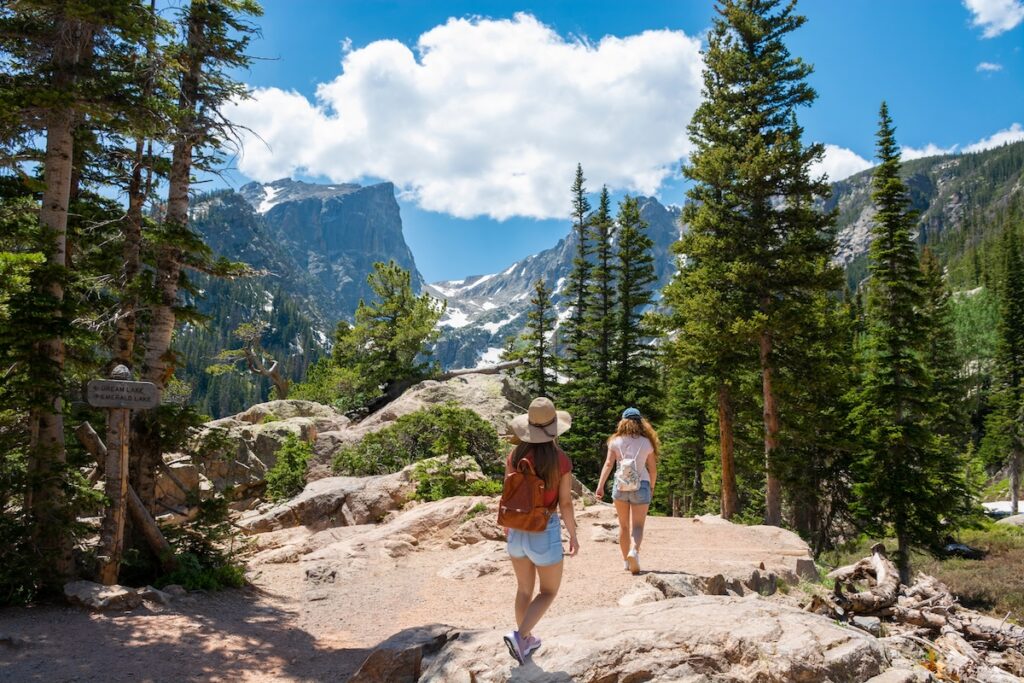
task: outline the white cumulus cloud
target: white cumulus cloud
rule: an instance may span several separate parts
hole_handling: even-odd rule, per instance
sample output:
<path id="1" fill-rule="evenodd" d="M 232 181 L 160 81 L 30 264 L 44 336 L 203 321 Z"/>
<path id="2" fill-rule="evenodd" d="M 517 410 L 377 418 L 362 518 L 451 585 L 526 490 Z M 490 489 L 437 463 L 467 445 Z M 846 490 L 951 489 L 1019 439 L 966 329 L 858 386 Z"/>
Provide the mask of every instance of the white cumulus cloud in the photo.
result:
<path id="1" fill-rule="evenodd" d="M 972 13 L 972 25 L 983 28 L 983 37 L 992 38 L 1011 30 L 1024 21 L 1024 2 L 1020 0 L 963 0 L 963 4 Z"/>
<path id="2" fill-rule="evenodd" d="M 814 165 L 811 170 L 813 175 L 827 174 L 829 181 L 839 181 L 873 166 L 873 163 L 849 149 L 832 144 L 824 144 L 825 149 L 822 161 Z"/>
<path id="3" fill-rule="evenodd" d="M 955 144 L 949 147 L 944 148 L 932 143 L 928 143 L 924 147 L 916 148 L 905 146 L 901 147 L 901 161 L 907 161 L 926 157 L 946 155 L 954 153 L 957 147 Z"/>
<path id="4" fill-rule="evenodd" d="M 595 43 L 563 37 L 527 13 L 508 19 L 451 19 L 419 36 L 415 51 L 397 41 L 383 40 L 345 51 L 340 76 L 317 87 L 315 100 L 276 88 L 256 89 L 252 99 L 236 103 L 230 117 L 259 136 L 247 136 L 238 169 L 261 182 L 300 172 L 341 182 L 372 176 L 393 181 L 421 207 L 459 217 L 565 217 L 569 211 L 569 189 L 577 160 L 582 164 L 592 190 L 605 183 L 614 189 L 653 194 L 691 148 L 685 128 L 701 97 L 700 39 L 665 29 L 624 37 L 607 36 Z"/>
<path id="5" fill-rule="evenodd" d="M 980 62 L 976 67 L 976 71 L 984 73 L 989 73 L 1001 71 L 1003 68 L 1002 64 L 989 62 Z"/>
<path id="6" fill-rule="evenodd" d="M 962 151 L 970 153 L 987 150 L 1007 144 L 1024 140 L 1024 130 L 1020 123 L 1013 123 L 1009 128 L 998 132 L 989 137 L 964 147 Z"/>

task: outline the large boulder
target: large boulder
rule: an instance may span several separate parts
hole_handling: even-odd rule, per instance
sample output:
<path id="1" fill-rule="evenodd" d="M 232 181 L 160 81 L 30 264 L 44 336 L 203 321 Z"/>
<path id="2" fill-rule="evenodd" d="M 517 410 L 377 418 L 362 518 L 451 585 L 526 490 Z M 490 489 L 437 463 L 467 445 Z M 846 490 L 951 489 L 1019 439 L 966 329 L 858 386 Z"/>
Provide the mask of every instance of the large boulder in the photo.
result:
<path id="1" fill-rule="evenodd" d="M 626 607 L 613 607 L 544 620 L 543 625 L 544 647 L 520 667 L 509 658 L 499 633 L 492 630 L 465 632 L 437 654 L 421 680 L 490 682 L 505 681 L 577 681 L 584 682 L 668 680 L 681 682 L 738 681 L 792 683 L 826 681 L 859 683 L 888 669 L 887 655 L 880 641 L 866 634 L 839 626 L 829 619 L 755 597 L 749 598 L 701 596 L 658 601 Z"/>
<path id="2" fill-rule="evenodd" d="M 310 401 L 292 400 L 278 400 L 253 406 L 238 415 L 212 421 L 206 424 L 191 442 L 192 461 L 200 474 L 212 483 L 213 488 L 219 491 L 233 485 L 243 496 L 247 490 L 263 484 L 267 472 L 276 462 L 276 453 L 290 435 L 313 445 L 321 431 L 342 429 L 349 424 L 348 419 L 327 406 Z"/>
<path id="3" fill-rule="evenodd" d="M 314 448 L 319 465 L 326 465 L 341 447 L 359 442 L 368 434 L 379 431 L 395 422 L 399 417 L 435 406 L 451 402 L 472 410 L 492 424 L 499 434 L 506 433 L 508 420 L 523 412 L 531 399 L 519 381 L 506 375 L 470 373 L 442 381 L 426 380 L 410 388 L 397 399 L 370 415 L 360 422 L 342 429 L 321 431 L 318 435 Z M 318 465 L 316 471 L 322 471 Z"/>
<path id="4" fill-rule="evenodd" d="M 294 418 L 308 418 L 312 420 L 319 431 L 328 431 L 340 429 L 346 427 L 350 422 L 349 418 L 339 413 L 330 407 L 316 402 L 303 400 L 276 400 L 255 405 L 236 415 L 234 419 L 251 424 L 262 424 L 279 420 L 288 420 Z"/>
<path id="5" fill-rule="evenodd" d="M 394 474 L 368 477 L 330 477 L 310 482 L 299 495 L 264 512 L 242 517 L 237 524 L 249 533 L 258 533 L 298 526 L 316 530 L 340 526 L 351 526 L 378 522 L 389 512 L 400 508 L 411 499 L 416 489 L 416 483 L 411 476 L 411 470 L 407 469 Z"/>
<path id="6" fill-rule="evenodd" d="M 1024 527 L 1024 514 L 1018 514 L 1002 518 L 995 523 L 997 524 L 1007 526 Z"/>

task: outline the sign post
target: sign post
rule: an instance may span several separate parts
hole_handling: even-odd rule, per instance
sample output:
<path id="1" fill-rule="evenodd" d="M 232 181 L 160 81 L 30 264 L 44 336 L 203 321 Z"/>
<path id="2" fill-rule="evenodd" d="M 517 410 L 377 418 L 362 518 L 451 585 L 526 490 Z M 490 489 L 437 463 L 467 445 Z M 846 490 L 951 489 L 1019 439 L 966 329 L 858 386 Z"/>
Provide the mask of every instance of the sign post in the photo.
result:
<path id="1" fill-rule="evenodd" d="M 153 383 L 131 381 L 131 372 L 123 365 L 117 365 L 112 372 L 110 380 L 91 380 L 87 386 L 87 401 L 90 405 L 108 409 L 105 472 L 105 494 L 111 503 L 101 525 L 99 562 L 99 577 L 101 584 L 116 585 L 123 552 L 124 527 L 127 508 L 129 458 L 129 426 L 131 410 L 152 408 L 159 404 L 159 391 Z"/>

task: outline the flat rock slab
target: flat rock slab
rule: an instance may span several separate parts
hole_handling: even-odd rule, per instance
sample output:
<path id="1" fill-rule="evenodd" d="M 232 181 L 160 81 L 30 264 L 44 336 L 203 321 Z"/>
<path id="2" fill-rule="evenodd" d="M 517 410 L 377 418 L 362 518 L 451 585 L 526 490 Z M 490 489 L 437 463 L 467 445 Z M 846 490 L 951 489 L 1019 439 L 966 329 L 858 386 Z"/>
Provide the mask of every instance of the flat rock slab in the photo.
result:
<path id="1" fill-rule="evenodd" d="M 125 610 L 132 609 L 141 605 L 144 597 L 134 589 L 118 585 L 108 586 L 89 581 L 75 581 L 64 585 L 64 595 L 71 604 L 98 611 L 109 610 Z"/>
<path id="2" fill-rule="evenodd" d="M 889 668 L 882 644 L 871 636 L 835 625 L 832 620 L 761 599 L 708 596 L 702 596 L 584 612 L 543 621 L 537 631 L 545 644 L 523 667 L 511 660 L 497 630 L 466 632 L 440 652 L 424 674 L 422 680 L 491 682 L 508 681 L 601 683 L 658 680 L 683 682 L 730 681 L 758 683 L 862 682 Z"/>

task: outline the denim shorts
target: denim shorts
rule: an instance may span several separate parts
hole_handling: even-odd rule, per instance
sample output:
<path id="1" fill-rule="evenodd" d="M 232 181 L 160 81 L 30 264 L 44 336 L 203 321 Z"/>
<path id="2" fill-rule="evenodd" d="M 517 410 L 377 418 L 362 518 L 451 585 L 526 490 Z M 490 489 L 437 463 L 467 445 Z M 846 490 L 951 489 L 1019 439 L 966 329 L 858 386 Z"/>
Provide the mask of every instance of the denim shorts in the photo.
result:
<path id="1" fill-rule="evenodd" d="M 561 538 L 561 526 L 558 514 L 551 514 L 546 530 L 539 532 L 528 532 L 516 529 L 508 529 L 507 546 L 508 554 L 513 558 L 527 558 L 536 566 L 545 566 L 557 564 L 563 560 L 563 550 Z"/>
<path id="2" fill-rule="evenodd" d="M 622 501 L 637 505 L 648 505 L 651 503 L 652 493 L 649 481 L 644 480 L 640 482 L 640 489 L 633 491 L 626 491 L 620 492 L 613 486 L 612 499 Z"/>

